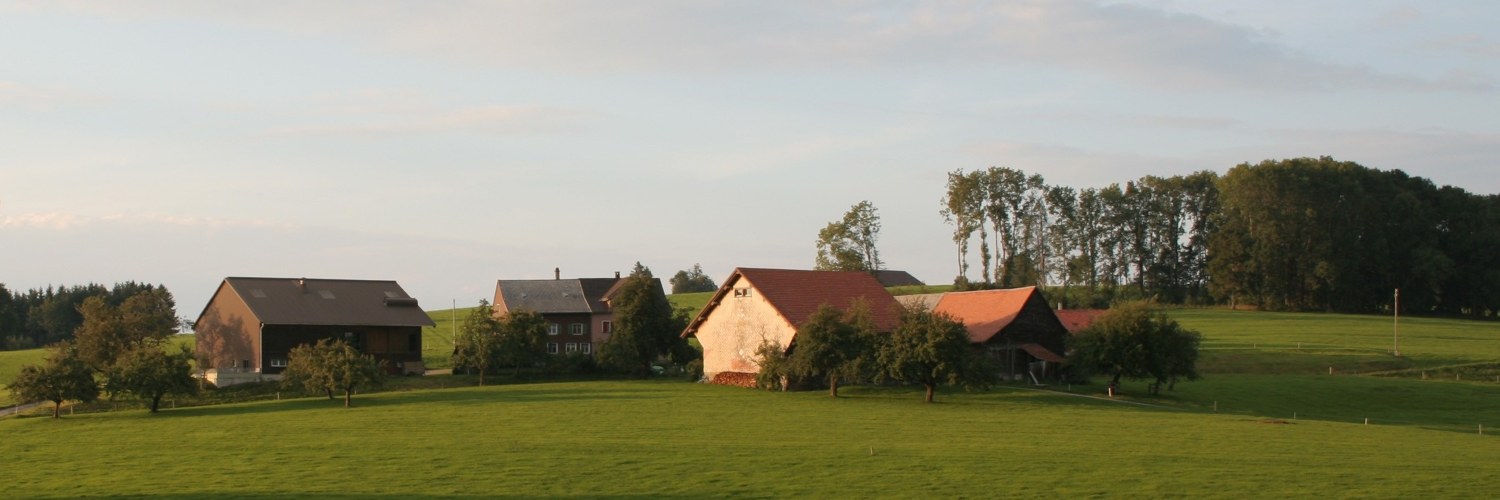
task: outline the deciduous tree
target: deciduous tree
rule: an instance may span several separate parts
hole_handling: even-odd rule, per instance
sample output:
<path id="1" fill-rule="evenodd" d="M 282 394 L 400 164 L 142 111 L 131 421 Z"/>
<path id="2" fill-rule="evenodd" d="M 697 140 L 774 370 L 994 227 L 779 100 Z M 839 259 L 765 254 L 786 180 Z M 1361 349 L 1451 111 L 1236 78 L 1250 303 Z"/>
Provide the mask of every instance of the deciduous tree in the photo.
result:
<path id="1" fill-rule="evenodd" d="M 380 384 L 384 377 L 381 364 L 371 356 L 362 354 L 351 345 L 341 340 L 323 339 L 312 345 L 305 344 L 293 348 L 289 354 L 287 367 L 283 374 L 283 385 L 287 387 L 300 387 L 310 392 L 326 392 L 341 391 L 344 395 L 344 407 L 352 407 L 352 395 L 356 389 Z"/>
<path id="2" fill-rule="evenodd" d="M 149 401 L 149 409 L 152 414 L 158 412 L 162 398 L 168 395 L 190 395 L 196 393 L 198 385 L 192 374 L 192 352 L 184 346 L 178 353 L 167 353 L 158 346 L 144 346 L 133 349 L 116 360 L 106 385 L 110 393 L 128 393 Z"/>
<path id="3" fill-rule="evenodd" d="M 884 265 L 879 255 L 877 245 L 881 224 L 877 209 L 869 201 L 861 201 L 853 206 L 840 220 L 831 222 L 820 231 L 816 242 L 817 254 L 815 268 L 819 270 L 852 271 L 873 271 L 883 269 Z"/>
<path id="4" fill-rule="evenodd" d="M 54 403 L 53 419 L 60 417 L 60 406 L 62 402 L 70 400 L 89 402 L 96 400 L 100 391 L 92 369 L 78 357 L 75 348 L 67 341 L 55 345 L 45 364 L 24 366 L 16 377 L 8 386 L 15 400 L 23 402 L 42 401 L 50 401 Z"/>
<path id="5" fill-rule="evenodd" d="M 652 365 L 659 358 L 672 352 L 675 344 L 686 341 L 678 336 L 685 327 L 680 315 L 675 314 L 659 282 L 646 267 L 638 263 L 613 300 L 614 320 L 613 332 L 600 348 L 600 363 L 623 372 L 643 377 L 649 376 L 652 372 Z"/>
<path id="6" fill-rule="evenodd" d="M 823 304 L 797 329 L 784 371 L 789 375 L 800 378 L 821 378 L 828 384 L 830 397 L 837 397 L 840 379 L 855 376 L 859 360 L 865 349 L 861 342 L 864 338 L 856 325 L 869 324 L 854 316 L 861 315 L 868 316 L 868 307 L 854 306 L 846 313 L 828 304 Z"/>
<path id="7" fill-rule="evenodd" d="M 923 385 L 926 390 L 924 401 L 932 403 L 937 385 L 986 386 L 995 376 L 992 365 L 980 359 L 981 354 L 971 347 L 967 331 L 963 324 L 947 315 L 913 307 L 902 312 L 899 324 L 880 347 L 879 360 L 883 377 Z"/>
<path id="8" fill-rule="evenodd" d="M 669 280 L 672 294 L 703 292 L 709 292 L 717 290 L 717 286 L 711 277 L 705 274 L 700 265 L 695 263 L 690 270 L 680 270 Z"/>
<path id="9" fill-rule="evenodd" d="M 1119 305 L 1097 319 L 1088 327 L 1073 338 L 1070 363 L 1084 370 L 1109 376 L 1111 385 L 1116 386 L 1122 378 L 1140 379 L 1151 378 L 1158 384 L 1165 383 L 1175 384 L 1178 379 L 1197 379 L 1195 365 L 1198 354 L 1199 333 L 1182 328 L 1178 323 L 1144 302 L 1132 302 Z"/>
<path id="10" fill-rule="evenodd" d="M 487 301 L 481 300 L 480 305 L 470 311 L 461 326 L 455 344 L 452 360 L 454 366 L 466 370 L 476 370 L 478 374 L 478 384 L 483 387 L 486 376 L 498 363 L 502 346 L 500 320 L 494 316 L 493 308 Z"/>

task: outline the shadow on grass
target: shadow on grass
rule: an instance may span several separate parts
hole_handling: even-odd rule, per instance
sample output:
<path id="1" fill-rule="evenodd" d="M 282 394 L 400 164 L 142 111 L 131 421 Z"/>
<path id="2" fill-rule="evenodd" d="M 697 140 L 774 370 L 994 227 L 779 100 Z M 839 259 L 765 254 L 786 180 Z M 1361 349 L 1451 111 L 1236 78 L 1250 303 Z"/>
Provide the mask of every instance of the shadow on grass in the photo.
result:
<path id="1" fill-rule="evenodd" d="M 419 493 L 383 493 L 379 494 L 363 493 L 358 494 L 297 492 L 291 494 L 285 493 L 247 493 L 242 491 L 200 492 L 174 494 L 169 492 L 146 495 L 121 495 L 103 496 L 98 498 L 139 499 L 191 499 L 195 500 L 205 498 L 274 498 L 278 499 L 291 497 L 300 498 L 335 499 L 409 499 L 413 498 L 436 499 L 504 499 L 539 498 L 535 495 L 508 495 L 491 493 L 466 495 Z M 723 496 L 723 492 L 706 491 L 700 494 L 611 495 L 603 494 L 571 495 L 547 495 L 548 498 L 593 498 L 616 499 L 693 499 Z"/>

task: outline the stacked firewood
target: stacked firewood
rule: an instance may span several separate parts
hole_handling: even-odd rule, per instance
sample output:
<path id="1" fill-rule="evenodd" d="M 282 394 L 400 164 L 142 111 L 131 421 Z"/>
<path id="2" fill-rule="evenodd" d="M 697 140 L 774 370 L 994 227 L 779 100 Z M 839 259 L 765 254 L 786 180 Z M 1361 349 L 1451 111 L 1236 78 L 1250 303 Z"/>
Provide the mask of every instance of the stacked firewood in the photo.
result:
<path id="1" fill-rule="evenodd" d="M 732 372 L 721 372 L 714 375 L 711 381 L 712 384 L 725 385 L 749 388 L 753 388 L 757 387 L 757 377 L 755 373 Z"/>

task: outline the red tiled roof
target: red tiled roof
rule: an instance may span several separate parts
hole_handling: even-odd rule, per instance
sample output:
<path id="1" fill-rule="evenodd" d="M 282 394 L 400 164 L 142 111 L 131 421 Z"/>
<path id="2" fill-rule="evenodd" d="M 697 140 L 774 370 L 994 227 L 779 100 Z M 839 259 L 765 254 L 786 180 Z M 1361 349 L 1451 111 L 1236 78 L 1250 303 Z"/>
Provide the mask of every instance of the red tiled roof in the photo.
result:
<path id="1" fill-rule="evenodd" d="M 973 343 L 984 343 L 1015 320 L 1035 291 L 1035 286 L 1022 288 L 1001 290 L 989 290 L 945 293 L 939 300 L 934 312 L 947 314 L 964 323 Z"/>
<path id="2" fill-rule="evenodd" d="M 1070 334 L 1075 333 L 1091 325 L 1097 317 L 1107 312 L 1107 310 L 1097 309 L 1081 309 L 1077 310 L 1059 310 L 1054 312 Z"/>
<path id="3" fill-rule="evenodd" d="M 824 303 L 845 311 L 858 299 L 864 299 L 877 330 L 889 332 L 899 323 L 899 304 L 872 275 L 866 272 L 850 271 L 818 271 L 751 268 L 737 268 L 723 283 L 709 303 L 682 335 L 691 335 L 725 295 L 741 279 L 748 281 L 762 297 L 791 325 L 799 325 L 805 321 Z"/>

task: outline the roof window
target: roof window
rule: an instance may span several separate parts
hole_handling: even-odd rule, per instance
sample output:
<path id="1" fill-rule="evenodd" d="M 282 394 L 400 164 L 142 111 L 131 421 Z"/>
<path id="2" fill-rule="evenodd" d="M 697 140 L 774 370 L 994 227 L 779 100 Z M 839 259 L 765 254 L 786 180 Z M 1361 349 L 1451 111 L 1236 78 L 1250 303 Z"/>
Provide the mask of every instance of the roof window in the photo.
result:
<path id="1" fill-rule="evenodd" d="M 261 289 L 252 289 L 248 291 L 252 297 L 257 298 L 266 298 L 267 296 L 265 292 Z"/>
<path id="2" fill-rule="evenodd" d="M 335 297 L 334 293 L 330 290 L 318 290 L 319 295 L 325 299 L 334 299 Z"/>

